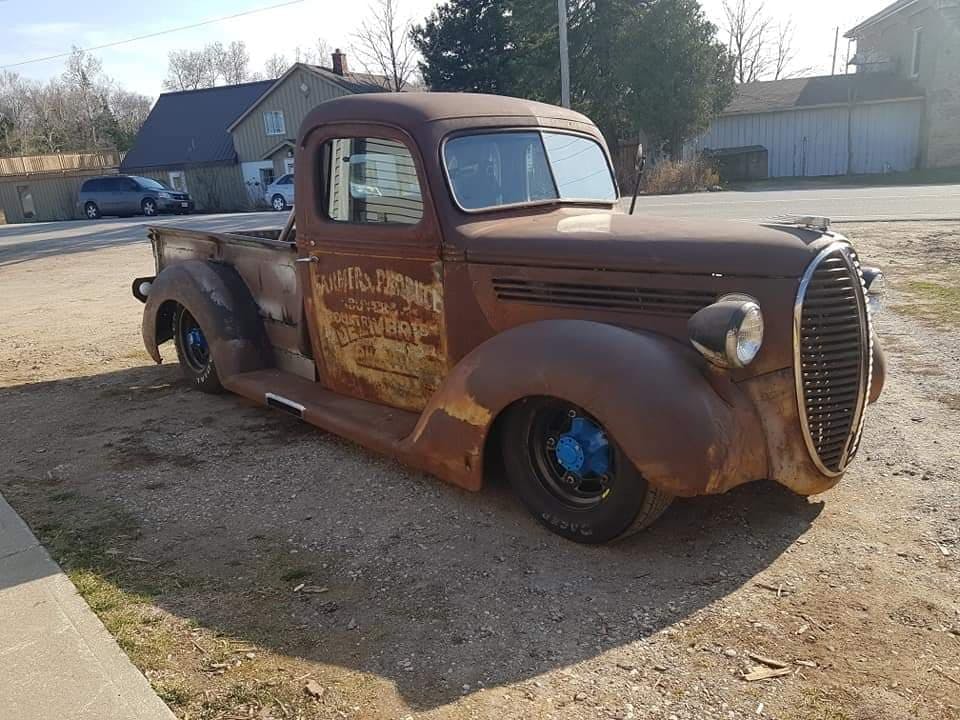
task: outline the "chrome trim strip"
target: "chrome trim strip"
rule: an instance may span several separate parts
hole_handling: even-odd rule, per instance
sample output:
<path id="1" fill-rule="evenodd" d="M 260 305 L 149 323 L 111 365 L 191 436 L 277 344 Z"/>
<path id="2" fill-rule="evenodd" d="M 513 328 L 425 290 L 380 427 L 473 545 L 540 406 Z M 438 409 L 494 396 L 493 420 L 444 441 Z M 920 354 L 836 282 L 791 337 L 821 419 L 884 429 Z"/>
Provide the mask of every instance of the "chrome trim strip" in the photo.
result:
<path id="1" fill-rule="evenodd" d="M 297 413 L 302 417 L 305 410 L 305 406 L 289 399 L 271 392 L 267 392 L 265 395 L 265 401 L 268 406 L 272 406 L 281 405 Z"/>
<path id="2" fill-rule="evenodd" d="M 794 379 L 803 437 L 811 459 L 820 472 L 830 477 L 837 477 L 843 473 L 859 444 L 864 422 L 866 402 L 872 379 L 872 352 L 873 342 L 864 281 L 856 254 L 846 241 L 834 241 L 822 248 L 806 269 L 801 279 L 794 305 L 793 340 L 794 344 Z M 805 400 L 801 352 L 802 316 L 804 301 L 814 274 L 824 259 L 836 253 L 840 254 L 850 272 L 855 273 L 860 282 L 863 292 L 857 303 L 861 338 L 861 381 L 850 432 L 841 457 L 838 471 L 830 470 L 822 462 L 811 434 Z"/>

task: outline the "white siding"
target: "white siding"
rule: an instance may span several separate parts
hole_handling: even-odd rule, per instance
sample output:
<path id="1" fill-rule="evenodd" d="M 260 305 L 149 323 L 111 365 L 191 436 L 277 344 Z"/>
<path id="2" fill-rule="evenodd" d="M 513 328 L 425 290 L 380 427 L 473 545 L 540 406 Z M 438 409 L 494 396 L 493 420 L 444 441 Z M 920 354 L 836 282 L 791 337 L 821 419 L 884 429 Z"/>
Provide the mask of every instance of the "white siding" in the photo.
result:
<path id="1" fill-rule="evenodd" d="M 684 155 L 705 150 L 760 145 L 768 149 L 768 170 L 771 177 L 843 175 L 849 173 L 864 174 L 911 170 L 918 165 L 923 103 L 916 101 L 856 105 L 851 113 L 847 107 L 817 108 L 758 114 L 723 116 L 716 119 L 706 133 L 685 147 Z M 852 140 L 852 147 L 848 148 L 848 135 Z"/>

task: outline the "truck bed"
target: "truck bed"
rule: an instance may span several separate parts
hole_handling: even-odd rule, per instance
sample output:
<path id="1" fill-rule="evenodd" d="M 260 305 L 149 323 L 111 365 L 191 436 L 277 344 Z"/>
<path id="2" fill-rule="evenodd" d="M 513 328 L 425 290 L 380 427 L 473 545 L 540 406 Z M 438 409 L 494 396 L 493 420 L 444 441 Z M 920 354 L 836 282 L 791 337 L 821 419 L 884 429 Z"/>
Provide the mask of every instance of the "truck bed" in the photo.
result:
<path id="1" fill-rule="evenodd" d="M 277 367 L 311 380 L 315 379 L 315 369 L 304 315 L 303 296 L 295 261 L 297 254 L 293 228 L 285 229 L 245 230 L 241 232 L 220 232 L 200 231 L 178 226 L 153 226 L 148 229 L 158 275 L 165 268 L 178 263 L 195 260 L 218 262 L 231 266 L 240 274 L 257 303 L 267 336 L 273 346 Z"/>

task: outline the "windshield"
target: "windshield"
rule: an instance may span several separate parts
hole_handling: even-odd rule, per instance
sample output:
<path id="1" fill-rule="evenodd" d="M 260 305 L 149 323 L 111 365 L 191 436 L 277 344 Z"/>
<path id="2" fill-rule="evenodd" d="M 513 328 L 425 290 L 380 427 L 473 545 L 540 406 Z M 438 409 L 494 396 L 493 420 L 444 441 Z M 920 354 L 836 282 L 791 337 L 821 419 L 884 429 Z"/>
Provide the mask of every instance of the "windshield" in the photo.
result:
<path id="1" fill-rule="evenodd" d="M 503 131 L 491 133 L 466 135 L 450 139 L 444 144 L 443 158 L 456 202 L 465 210 L 477 210 L 509 205 L 559 200 L 594 202 L 612 202 L 616 200 L 616 190 L 604 152 L 597 142 L 584 136 L 555 132 L 525 131 Z"/>
<path id="2" fill-rule="evenodd" d="M 170 190 L 170 188 L 164 184 L 156 180 L 150 178 L 140 177 L 139 176 L 134 179 L 144 188 L 152 190 Z"/>

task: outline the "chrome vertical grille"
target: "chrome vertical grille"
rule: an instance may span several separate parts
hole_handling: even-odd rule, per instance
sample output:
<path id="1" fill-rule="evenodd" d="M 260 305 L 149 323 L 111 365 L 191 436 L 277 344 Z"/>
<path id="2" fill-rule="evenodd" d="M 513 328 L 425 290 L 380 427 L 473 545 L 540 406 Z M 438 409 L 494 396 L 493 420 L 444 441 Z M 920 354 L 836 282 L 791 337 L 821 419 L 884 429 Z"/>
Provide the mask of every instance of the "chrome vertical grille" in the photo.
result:
<path id="1" fill-rule="evenodd" d="M 801 281 L 796 301 L 794 319 L 795 375 L 799 407 L 805 441 L 813 461 L 823 473 L 834 476 L 840 474 L 853 458 L 859 444 L 864 410 L 869 392 L 872 366 L 872 343 L 865 291 L 858 260 L 852 248 L 844 242 L 835 242 L 823 249 L 808 267 Z"/>

